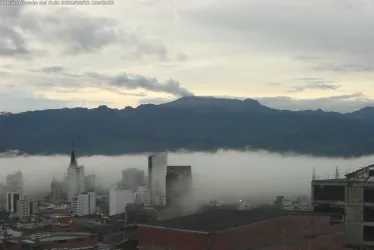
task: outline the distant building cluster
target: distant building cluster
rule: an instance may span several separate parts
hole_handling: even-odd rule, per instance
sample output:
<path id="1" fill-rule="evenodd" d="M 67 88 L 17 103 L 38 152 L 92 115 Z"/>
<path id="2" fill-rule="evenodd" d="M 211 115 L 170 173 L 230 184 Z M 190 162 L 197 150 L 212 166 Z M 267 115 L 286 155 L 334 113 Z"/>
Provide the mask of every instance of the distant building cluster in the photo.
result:
<path id="1" fill-rule="evenodd" d="M 127 250 L 170 249 L 176 250 L 197 249 L 223 250 L 242 249 L 310 249 L 315 250 L 370 249 L 374 247 L 374 165 L 369 166 L 347 174 L 342 179 L 337 168 L 335 172 L 335 178 L 317 180 L 314 170 L 311 183 L 312 191 L 310 196 L 285 197 L 281 195 L 276 197 L 272 204 L 264 204 L 246 197 L 231 202 L 214 200 L 208 201 L 204 204 L 196 204 L 195 199 L 192 167 L 186 164 L 178 165 L 168 163 L 168 155 L 164 152 L 148 155 L 148 164 L 141 169 L 135 168 L 123 169 L 118 180 L 111 188 L 105 189 L 99 187 L 94 173 L 86 175 L 84 165 L 78 165 L 75 149 L 73 144 L 65 177 L 60 180 L 53 177 L 48 194 L 44 197 L 34 197 L 29 195 L 24 187 L 24 178 L 21 172 L 6 175 L 5 185 L 0 185 L 0 192 L 3 198 L 3 208 L 0 212 L 0 245 L 5 249 L 123 249 Z"/>

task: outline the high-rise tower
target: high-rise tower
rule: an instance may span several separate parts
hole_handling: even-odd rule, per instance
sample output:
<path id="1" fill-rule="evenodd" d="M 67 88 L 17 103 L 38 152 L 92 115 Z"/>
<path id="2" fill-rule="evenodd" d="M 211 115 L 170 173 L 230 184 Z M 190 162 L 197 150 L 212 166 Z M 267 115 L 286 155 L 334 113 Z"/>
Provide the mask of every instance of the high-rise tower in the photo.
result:
<path id="1" fill-rule="evenodd" d="M 72 147 L 70 164 L 67 171 L 67 191 L 68 201 L 71 202 L 74 195 L 85 192 L 84 166 L 78 166 L 77 159 L 76 160 L 75 146 L 73 141 Z"/>

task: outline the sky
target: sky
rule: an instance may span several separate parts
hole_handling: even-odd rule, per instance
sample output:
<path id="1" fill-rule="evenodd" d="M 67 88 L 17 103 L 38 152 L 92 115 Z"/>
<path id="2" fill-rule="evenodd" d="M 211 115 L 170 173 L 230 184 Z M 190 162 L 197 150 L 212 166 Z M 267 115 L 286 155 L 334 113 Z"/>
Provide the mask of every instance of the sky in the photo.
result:
<path id="1" fill-rule="evenodd" d="M 201 152 L 191 153 L 168 153 L 168 165 L 191 165 L 192 169 L 193 187 L 195 199 L 199 202 L 208 202 L 212 200 L 235 200 L 251 198 L 256 199 L 260 198 L 272 201 L 279 195 L 283 195 L 289 198 L 293 196 L 310 194 L 310 184 L 314 169 L 317 179 L 335 178 L 334 174 L 337 166 L 341 177 L 348 172 L 370 165 L 374 161 L 374 156 L 351 159 L 314 157 L 293 155 L 283 156 L 279 154 L 263 152 L 251 152 L 225 151 L 221 150 L 216 153 L 205 153 Z M 70 159 L 68 155 L 63 156 L 37 156 L 6 158 L 0 158 L 0 183 L 4 183 L 7 174 L 20 171 L 24 174 L 26 192 L 49 192 L 53 175 L 60 181 L 65 176 Z M 96 174 L 98 185 L 107 188 L 112 187 L 121 179 L 121 170 L 133 167 L 143 169 L 147 175 L 147 155 L 128 155 L 115 157 L 103 156 L 78 157 L 78 164 L 84 165 L 85 175 Z"/>
<path id="2" fill-rule="evenodd" d="M 26 4 L 0 5 L 0 111 L 11 112 L 68 107 L 87 107 L 92 108 L 102 105 L 121 109 L 127 106 L 137 106 L 144 103 L 162 103 L 188 95 L 225 97 L 242 99 L 253 98 L 270 107 L 294 110 L 319 109 L 349 112 L 367 106 L 373 106 L 374 88 L 372 81 L 374 74 L 373 44 L 374 0 L 228 0 L 121 0 L 108 1 L 109 5 L 31 5 L 32 0 L 26 0 Z"/>

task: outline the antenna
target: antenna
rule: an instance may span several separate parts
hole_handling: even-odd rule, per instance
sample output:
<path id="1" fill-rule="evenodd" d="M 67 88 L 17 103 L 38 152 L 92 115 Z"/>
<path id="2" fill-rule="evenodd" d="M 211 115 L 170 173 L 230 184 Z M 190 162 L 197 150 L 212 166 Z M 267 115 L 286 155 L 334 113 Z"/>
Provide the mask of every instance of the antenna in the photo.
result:
<path id="1" fill-rule="evenodd" d="M 337 165 L 335 171 L 335 179 L 339 179 L 340 177 L 339 169 Z"/>

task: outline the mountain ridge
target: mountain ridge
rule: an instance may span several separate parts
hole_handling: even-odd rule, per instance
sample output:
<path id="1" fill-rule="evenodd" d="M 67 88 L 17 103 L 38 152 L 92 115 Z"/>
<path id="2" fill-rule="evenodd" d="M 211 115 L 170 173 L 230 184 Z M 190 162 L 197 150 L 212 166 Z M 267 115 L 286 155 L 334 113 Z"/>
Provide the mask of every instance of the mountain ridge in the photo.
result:
<path id="1" fill-rule="evenodd" d="M 369 107 L 349 113 L 327 112 L 320 110 L 292 111 L 269 108 L 252 99 L 241 100 L 209 97 L 184 97 L 168 103 L 156 105 L 152 104 L 144 104 L 134 108 L 112 109 L 102 105 L 93 109 L 83 108 L 39 110 L 0 116 L 0 147 L 16 149 L 29 154 L 54 154 L 67 153 L 72 139 L 76 142 L 81 154 L 85 155 L 102 154 L 109 155 L 183 149 L 200 151 L 205 150 L 210 151 L 220 149 L 243 149 L 247 148 L 265 150 L 281 153 L 290 152 L 310 155 L 352 157 L 374 154 L 374 140 L 370 135 L 374 128 L 374 108 Z"/>

